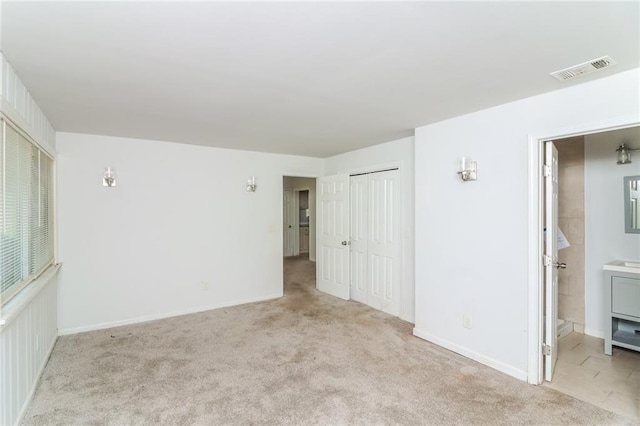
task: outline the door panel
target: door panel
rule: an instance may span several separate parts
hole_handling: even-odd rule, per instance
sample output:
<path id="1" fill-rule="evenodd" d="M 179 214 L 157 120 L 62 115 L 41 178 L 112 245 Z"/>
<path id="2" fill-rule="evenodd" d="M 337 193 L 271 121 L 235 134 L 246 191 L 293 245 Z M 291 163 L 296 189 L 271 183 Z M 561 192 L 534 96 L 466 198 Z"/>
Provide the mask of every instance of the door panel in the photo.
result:
<path id="1" fill-rule="evenodd" d="M 284 244 L 283 251 L 284 256 L 294 256 L 294 239 L 295 241 L 293 230 L 294 221 L 293 190 L 283 190 L 283 240 Z"/>
<path id="2" fill-rule="evenodd" d="M 367 175 L 352 176 L 350 182 L 351 212 L 350 231 L 351 235 L 350 239 L 351 243 L 351 298 L 362 303 L 368 303 L 367 266 L 368 232 L 368 223 L 367 216 L 368 212 L 367 205 L 368 198 L 367 193 L 368 179 Z"/>
<path id="3" fill-rule="evenodd" d="M 558 151 L 552 142 L 545 142 L 545 165 L 549 166 L 549 175 L 545 177 L 545 254 L 550 260 L 545 266 L 545 328 L 544 339 L 545 343 L 550 349 L 549 354 L 544 356 L 545 380 L 551 381 L 557 359 L 557 336 L 558 296 L 558 270 L 556 266 L 558 262 L 557 234 L 558 224 Z"/>
<path id="4" fill-rule="evenodd" d="M 393 315 L 398 315 L 399 307 L 399 251 L 400 247 L 399 222 L 399 174 L 397 170 L 377 173 L 368 175 L 369 180 L 368 189 L 369 198 L 368 207 L 369 230 L 368 259 L 369 264 L 368 277 L 371 284 L 368 300 L 368 305 Z"/>
<path id="5" fill-rule="evenodd" d="M 319 178 L 317 182 L 317 205 L 320 212 L 317 227 L 319 254 L 317 261 L 318 279 L 318 290 L 348 300 L 350 295 L 350 287 L 349 282 L 350 278 L 349 239 L 349 175 L 337 175 Z"/>

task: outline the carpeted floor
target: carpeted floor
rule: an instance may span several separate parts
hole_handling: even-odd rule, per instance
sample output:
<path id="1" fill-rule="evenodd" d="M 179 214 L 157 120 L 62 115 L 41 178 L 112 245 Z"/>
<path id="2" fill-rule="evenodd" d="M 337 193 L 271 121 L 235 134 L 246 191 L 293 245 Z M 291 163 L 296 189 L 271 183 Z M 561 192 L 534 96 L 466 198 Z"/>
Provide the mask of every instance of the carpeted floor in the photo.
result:
<path id="1" fill-rule="evenodd" d="M 355 302 L 346 302 L 320 293 L 314 289 L 314 264 L 302 258 L 285 260 L 285 298 L 111 329 L 60 337 L 23 421 L 25 425 L 56 424 L 98 424 L 102 425 L 153 424 L 173 425 L 270 424 L 302 425 L 313 424 L 407 424 L 633 424 L 632 420 L 624 418 L 545 387 L 531 386 L 434 345 L 412 336 L 412 325 Z"/>

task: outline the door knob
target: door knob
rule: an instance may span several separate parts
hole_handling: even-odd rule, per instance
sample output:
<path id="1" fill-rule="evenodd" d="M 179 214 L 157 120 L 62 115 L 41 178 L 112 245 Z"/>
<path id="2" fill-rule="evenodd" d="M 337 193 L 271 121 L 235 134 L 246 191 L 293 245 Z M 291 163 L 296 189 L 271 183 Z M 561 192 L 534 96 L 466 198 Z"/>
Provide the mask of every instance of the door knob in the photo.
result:
<path id="1" fill-rule="evenodd" d="M 348 241 L 343 241 L 340 243 L 344 246 L 346 246 L 350 244 Z"/>
<path id="2" fill-rule="evenodd" d="M 567 266 L 566 263 L 556 262 L 555 265 L 557 269 L 566 269 Z"/>

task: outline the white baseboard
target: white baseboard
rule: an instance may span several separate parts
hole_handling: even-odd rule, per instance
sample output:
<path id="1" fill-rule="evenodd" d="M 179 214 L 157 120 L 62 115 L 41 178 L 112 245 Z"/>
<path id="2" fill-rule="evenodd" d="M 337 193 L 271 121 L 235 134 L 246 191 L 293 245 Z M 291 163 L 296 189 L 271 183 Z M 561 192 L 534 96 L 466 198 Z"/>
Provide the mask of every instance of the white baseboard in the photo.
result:
<path id="1" fill-rule="evenodd" d="M 603 339 L 605 338 L 605 333 L 603 332 L 605 331 L 588 328 L 585 327 L 584 334 L 595 337 Z"/>
<path id="2" fill-rule="evenodd" d="M 421 338 L 471 359 L 515 378 L 526 382 L 528 378 L 527 372 L 514 367 L 481 354 L 477 353 L 448 341 L 435 336 L 415 328 L 413 330 L 414 336 Z"/>
<path id="3" fill-rule="evenodd" d="M 166 313 L 151 315 L 116 321 L 102 323 L 86 326 L 61 329 L 58 330 L 58 335 L 61 336 L 116 327 L 147 322 L 162 319 L 190 314 L 228 307 L 276 299 L 282 297 L 282 293 L 252 298 L 232 301 L 213 305 L 205 306 Z"/>

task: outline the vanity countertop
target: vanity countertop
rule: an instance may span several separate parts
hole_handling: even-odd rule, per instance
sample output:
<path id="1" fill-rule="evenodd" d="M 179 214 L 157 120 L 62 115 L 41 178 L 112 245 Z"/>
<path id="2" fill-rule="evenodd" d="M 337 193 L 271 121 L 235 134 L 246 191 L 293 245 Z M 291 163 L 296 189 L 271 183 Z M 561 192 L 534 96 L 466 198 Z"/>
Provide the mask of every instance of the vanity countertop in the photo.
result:
<path id="1" fill-rule="evenodd" d="M 636 274 L 640 274 L 640 261 L 613 261 L 604 265 L 603 268 L 604 270 L 611 271 L 622 272 Z"/>

